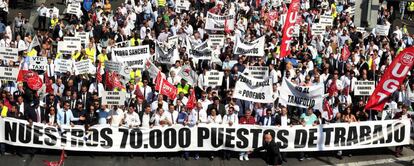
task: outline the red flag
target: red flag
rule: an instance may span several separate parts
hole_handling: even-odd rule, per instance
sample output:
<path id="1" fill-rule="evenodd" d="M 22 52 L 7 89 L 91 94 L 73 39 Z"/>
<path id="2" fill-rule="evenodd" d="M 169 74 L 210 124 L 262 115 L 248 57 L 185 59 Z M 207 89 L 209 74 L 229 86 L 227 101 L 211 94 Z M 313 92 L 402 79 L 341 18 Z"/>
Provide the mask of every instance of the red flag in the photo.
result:
<path id="1" fill-rule="evenodd" d="M 135 92 L 136 98 L 144 100 L 144 96 L 140 89 L 139 85 L 136 85 L 135 90 Z"/>
<path id="2" fill-rule="evenodd" d="M 300 6 L 300 1 L 298 0 L 292 0 L 287 13 L 285 22 L 283 28 L 282 32 L 283 37 L 282 38 L 282 42 L 280 48 L 280 58 L 283 58 L 289 54 L 290 50 L 290 44 L 292 41 L 292 37 L 297 19 L 298 13 Z"/>
<path id="3" fill-rule="evenodd" d="M 98 63 L 98 65 L 96 73 L 96 78 L 98 83 L 101 83 L 102 81 L 102 76 L 100 72 L 101 70 L 101 63 Z"/>
<path id="4" fill-rule="evenodd" d="M 29 88 L 33 90 L 39 90 L 43 85 L 43 83 L 41 79 L 37 73 L 32 71 L 27 73 L 26 72 L 25 81 L 26 81 Z"/>
<path id="5" fill-rule="evenodd" d="M 108 70 L 106 73 L 105 71 L 105 83 L 106 89 L 112 90 L 113 88 L 113 82 L 110 80 L 114 79 L 112 77 L 112 72 L 111 74 Z"/>
<path id="6" fill-rule="evenodd" d="M 330 121 L 331 120 L 333 116 L 333 110 L 326 99 L 324 99 L 324 101 L 323 110 L 327 112 L 328 113 L 328 117 Z"/>
<path id="7" fill-rule="evenodd" d="M 336 83 L 336 80 L 332 80 L 331 84 L 329 85 L 328 90 L 329 96 L 332 96 L 339 91 L 338 90 Z"/>
<path id="8" fill-rule="evenodd" d="M 159 90 L 161 85 L 161 80 L 163 79 L 160 71 L 159 70 L 156 78 L 155 81 L 156 85 L 155 83 L 155 90 Z"/>
<path id="9" fill-rule="evenodd" d="M 174 100 L 176 98 L 177 94 L 177 88 L 166 80 L 167 79 L 161 78 L 160 84 L 160 88 L 159 93 L 166 96 L 172 100 Z"/>
<path id="10" fill-rule="evenodd" d="M 17 82 L 21 82 L 25 81 L 24 78 L 25 80 L 25 75 L 31 71 L 28 70 L 19 70 L 19 72 L 17 78 Z"/>
<path id="11" fill-rule="evenodd" d="M 196 104 L 197 103 L 194 89 L 192 89 L 191 92 L 190 96 L 186 105 L 186 107 L 190 110 L 194 108 L 195 108 Z"/>
<path id="12" fill-rule="evenodd" d="M 308 23 L 307 28 L 307 36 L 309 40 L 312 39 L 311 27 L 310 23 Z"/>
<path id="13" fill-rule="evenodd" d="M 121 91 L 121 89 L 125 89 L 125 88 L 124 84 L 123 86 L 119 79 L 119 77 L 117 73 L 113 72 L 112 74 L 113 86 L 115 88 L 119 88 Z"/>
<path id="14" fill-rule="evenodd" d="M 348 59 L 351 54 L 349 50 L 348 45 L 345 44 L 342 50 L 342 51 L 341 55 L 342 53 L 341 59 L 342 57 L 342 61 L 344 61 L 348 60 Z"/>
<path id="15" fill-rule="evenodd" d="M 224 31 L 226 34 L 230 34 L 231 33 L 231 29 L 230 31 L 228 24 L 228 21 L 227 16 L 224 23 Z"/>
<path id="16" fill-rule="evenodd" d="M 387 100 L 395 91 L 399 89 L 400 86 L 403 82 L 406 77 L 408 72 L 412 69 L 414 62 L 414 47 L 409 47 L 400 52 L 397 56 L 387 68 L 381 78 L 379 83 L 376 87 L 373 93 L 370 97 L 365 107 L 366 110 L 370 109 L 380 111 L 382 111 Z"/>
<path id="17" fill-rule="evenodd" d="M 43 160 L 43 163 L 47 166 L 62 166 L 64 163 L 65 158 L 65 154 L 64 150 L 62 150 L 59 161 L 53 161 Z"/>
<path id="18" fill-rule="evenodd" d="M 46 93 L 50 93 L 49 94 L 53 93 L 53 89 L 52 84 L 50 81 L 47 70 L 44 75 L 44 78 L 46 86 Z"/>

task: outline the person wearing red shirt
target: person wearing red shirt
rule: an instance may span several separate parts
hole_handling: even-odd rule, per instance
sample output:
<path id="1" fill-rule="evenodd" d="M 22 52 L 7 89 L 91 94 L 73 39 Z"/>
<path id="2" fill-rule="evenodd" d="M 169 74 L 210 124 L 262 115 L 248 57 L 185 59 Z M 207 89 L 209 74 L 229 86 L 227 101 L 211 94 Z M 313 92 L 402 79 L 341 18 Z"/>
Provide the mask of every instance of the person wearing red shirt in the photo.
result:
<path id="1" fill-rule="evenodd" d="M 245 114 L 244 116 L 240 118 L 239 123 L 239 124 L 246 125 L 254 125 L 256 122 L 255 118 L 252 115 L 251 117 L 252 111 L 248 109 L 245 110 Z M 248 155 L 248 153 L 244 152 L 240 152 L 239 156 L 239 160 L 241 161 L 245 160 L 247 161 L 249 160 Z"/>

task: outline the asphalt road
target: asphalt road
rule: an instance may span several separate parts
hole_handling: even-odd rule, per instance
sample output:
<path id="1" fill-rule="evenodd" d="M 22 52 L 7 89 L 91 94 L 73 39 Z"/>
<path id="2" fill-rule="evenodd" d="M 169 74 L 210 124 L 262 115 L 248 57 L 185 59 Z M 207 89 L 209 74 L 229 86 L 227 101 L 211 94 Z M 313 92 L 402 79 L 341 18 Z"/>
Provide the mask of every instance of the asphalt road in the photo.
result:
<path id="1" fill-rule="evenodd" d="M 154 166 L 165 165 L 188 166 L 219 166 L 257 166 L 266 165 L 264 161 L 260 158 L 260 155 L 251 157 L 249 161 L 239 161 L 236 153 L 231 160 L 223 160 L 217 156 L 213 161 L 209 160 L 205 154 L 201 154 L 201 157 L 198 161 L 193 158 L 187 161 L 180 157 L 178 152 L 171 160 L 164 156 L 157 159 L 155 159 L 151 153 L 144 159 L 141 154 L 137 154 L 131 159 L 127 153 L 118 153 L 114 154 L 106 153 L 95 153 L 93 157 L 87 152 L 82 153 L 68 152 L 68 157 L 65 161 L 64 166 L 81 166 L 85 165 L 90 166 L 104 166 L 108 165 L 113 166 L 128 166 L 137 165 Z M 410 166 L 414 165 L 414 151 L 407 146 L 404 150 L 403 156 L 399 158 L 394 158 L 392 148 L 363 149 L 350 151 L 354 155 L 350 157 L 347 156 L 340 160 L 334 157 L 335 152 L 324 152 L 310 153 L 310 159 L 306 159 L 303 161 L 298 161 L 295 153 L 288 153 L 288 162 L 282 165 L 303 166 L 339 165 L 348 166 L 379 165 L 382 166 Z M 32 157 L 26 153 L 22 157 L 15 155 L 8 155 L 0 157 L 0 165 L 23 166 L 36 166 L 43 165 L 43 160 L 54 161 L 58 161 L 60 152 L 56 151 L 49 151 L 47 152 L 40 152 Z M 165 153 L 160 153 L 160 155 L 165 155 Z M 347 154 L 348 152 L 343 152 Z"/>

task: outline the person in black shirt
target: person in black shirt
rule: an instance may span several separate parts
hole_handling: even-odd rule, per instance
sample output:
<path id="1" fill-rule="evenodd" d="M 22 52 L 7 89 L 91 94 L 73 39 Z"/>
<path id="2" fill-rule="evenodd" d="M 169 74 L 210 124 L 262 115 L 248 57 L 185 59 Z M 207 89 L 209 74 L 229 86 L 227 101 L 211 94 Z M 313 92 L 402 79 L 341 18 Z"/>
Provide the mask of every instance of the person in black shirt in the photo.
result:
<path id="1" fill-rule="evenodd" d="M 258 152 L 262 150 L 266 150 L 265 159 L 267 165 L 274 165 L 274 166 L 283 164 L 282 163 L 282 161 L 280 153 L 279 146 L 273 139 L 272 135 L 270 135 L 269 133 L 265 135 L 264 138 L 263 146 L 255 149 L 254 150 L 253 152 Z"/>

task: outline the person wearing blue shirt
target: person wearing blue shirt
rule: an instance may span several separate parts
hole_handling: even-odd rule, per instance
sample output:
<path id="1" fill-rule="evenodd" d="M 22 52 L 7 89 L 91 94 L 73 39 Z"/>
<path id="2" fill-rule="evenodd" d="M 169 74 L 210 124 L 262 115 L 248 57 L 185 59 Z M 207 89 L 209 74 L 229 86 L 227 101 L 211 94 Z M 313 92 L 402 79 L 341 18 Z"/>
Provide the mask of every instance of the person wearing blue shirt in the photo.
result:
<path id="1" fill-rule="evenodd" d="M 309 107 L 307 111 L 300 116 L 302 126 L 312 126 L 317 125 L 318 121 L 318 119 L 316 115 L 314 114 L 313 109 L 312 107 Z M 305 152 L 300 152 L 299 156 L 299 160 L 302 161 L 306 158 L 309 158 L 308 154 L 304 153 Z"/>
<path id="2" fill-rule="evenodd" d="M 186 109 L 181 109 L 181 110 L 178 115 L 177 122 L 179 124 L 186 125 L 184 124 L 186 120 L 188 115 L 186 111 L 184 110 Z"/>
<path id="3" fill-rule="evenodd" d="M 107 120 L 109 117 L 109 110 L 108 112 L 105 105 L 102 105 L 100 109 L 97 110 L 98 118 L 98 123 L 99 125 L 103 125 L 107 124 Z"/>
<path id="4" fill-rule="evenodd" d="M 72 121 L 75 121 L 84 120 L 84 117 L 80 117 L 78 118 L 74 117 L 72 112 L 69 108 L 70 106 L 69 102 L 64 102 L 64 106 L 63 109 L 60 109 L 57 114 L 57 121 L 58 125 L 73 125 Z"/>

